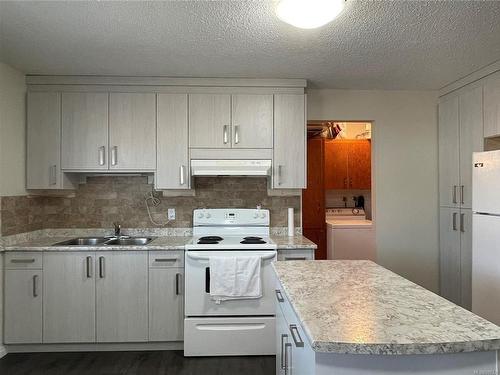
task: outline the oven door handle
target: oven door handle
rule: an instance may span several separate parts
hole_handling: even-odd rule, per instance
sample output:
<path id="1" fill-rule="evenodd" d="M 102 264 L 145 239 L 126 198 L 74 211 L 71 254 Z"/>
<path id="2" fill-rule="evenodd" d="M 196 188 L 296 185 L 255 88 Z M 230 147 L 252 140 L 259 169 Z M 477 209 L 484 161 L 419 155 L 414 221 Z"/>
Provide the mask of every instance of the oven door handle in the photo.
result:
<path id="1" fill-rule="evenodd" d="M 196 260 L 208 261 L 210 257 L 208 256 L 202 256 L 194 254 L 191 254 L 189 251 L 188 253 L 187 251 L 186 256 L 191 259 Z M 271 253 L 273 254 L 265 255 L 261 256 L 261 260 L 267 260 L 275 258 L 276 254 L 277 253 Z"/>

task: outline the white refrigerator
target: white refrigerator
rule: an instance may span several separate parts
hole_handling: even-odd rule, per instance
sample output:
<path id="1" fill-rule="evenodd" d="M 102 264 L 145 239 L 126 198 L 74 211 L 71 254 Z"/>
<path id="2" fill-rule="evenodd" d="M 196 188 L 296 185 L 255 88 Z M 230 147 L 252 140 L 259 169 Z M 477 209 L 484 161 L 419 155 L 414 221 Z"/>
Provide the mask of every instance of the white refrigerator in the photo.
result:
<path id="1" fill-rule="evenodd" d="M 472 275 L 472 311 L 478 315 L 500 326 L 500 151 L 473 153 L 473 196 L 472 200 L 473 222 Z"/>

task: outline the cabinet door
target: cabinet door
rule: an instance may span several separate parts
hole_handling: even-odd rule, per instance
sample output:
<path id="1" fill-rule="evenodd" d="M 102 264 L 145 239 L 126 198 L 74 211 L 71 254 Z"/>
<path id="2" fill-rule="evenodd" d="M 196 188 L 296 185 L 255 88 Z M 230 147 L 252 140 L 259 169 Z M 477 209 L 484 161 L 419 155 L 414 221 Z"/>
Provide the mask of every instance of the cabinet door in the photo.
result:
<path id="1" fill-rule="evenodd" d="M 349 143 L 341 140 L 329 140 L 325 142 L 325 156 L 324 173 L 325 189 L 348 189 L 349 178 L 348 173 L 348 165 Z"/>
<path id="2" fill-rule="evenodd" d="M 275 105 L 274 110 L 274 141 L 273 188 L 291 188 L 293 189 L 306 187 L 306 132 L 305 109 L 305 96 L 296 94 L 281 94 L 273 96 Z"/>
<path id="3" fill-rule="evenodd" d="M 496 137 L 500 135 L 500 73 L 498 73 L 486 80 L 484 87 L 484 137 Z"/>
<path id="4" fill-rule="evenodd" d="M 451 207 L 458 207 L 459 197 L 459 126 L 459 97 L 443 99 L 439 104 L 439 184 L 440 206 Z"/>
<path id="5" fill-rule="evenodd" d="M 325 228 L 318 229 L 312 228 L 303 228 L 303 232 L 304 236 L 316 244 L 317 248 L 316 252 L 313 252 L 315 259 L 327 259 L 327 244 L 326 225 Z"/>
<path id="6" fill-rule="evenodd" d="M 88 252 L 46 252 L 44 256 L 44 280 L 43 321 L 44 343 L 88 343 L 95 342 L 95 282 L 93 266 L 94 253 Z"/>
<path id="7" fill-rule="evenodd" d="M 108 93 L 85 93 L 69 92 L 67 93 L 62 93 L 62 168 L 70 170 L 97 170 L 108 169 L 108 165 L 106 155 L 108 144 Z"/>
<path id="8" fill-rule="evenodd" d="M 118 252 L 101 252 L 97 254 L 96 261 L 96 296 L 97 342 L 142 342 L 148 340 L 148 259 L 147 252 Z"/>
<path id="9" fill-rule="evenodd" d="M 324 167 L 324 143 L 322 138 L 307 140 L 307 188 L 302 191 L 302 223 L 304 228 L 324 228 L 325 224 L 325 198 L 323 165 Z"/>
<path id="10" fill-rule="evenodd" d="M 462 209 L 460 213 L 460 224 L 461 238 L 460 245 L 461 267 L 461 306 L 470 310 L 472 303 L 472 210 L 468 209 Z"/>
<path id="11" fill-rule="evenodd" d="M 117 170 L 151 171 L 156 168 L 156 94 L 152 93 L 109 93 L 109 126 L 110 148 L 109 153 L 110 165 L 110 169 Z"/>
<path id="12" fill-rule="evenodd" d="M 364 190 L 371 189 L 371 142 L 368 140 L 362 140 L 358 141 L 349 142 L 348 157 L 348 167 L 349 189 L 362 189 Z"/>
<path id="13" fill-rule="evenodd" d="M 157 168 L 155 181 L 157 189 L 190 189 L 190 180 L 188 146 L 188 97 L 184 94 L 158 94 L 157 99 Z"/>
<path id="14" fill-rule="evenodd" d="M 4 283 L 5 281 L 4 298 L 4 343 L 10 344 L 42 343 L 42 270 L 5 270 Z"/>
<path id="15" fill-rule="evenodd" d="M 467 91 L 460 95 L 459 99 L 460 139 L 460 195 L 459 200 L 462 207 L 468 208 L 472 208 L 472 168 L 473 170 L 472 156 L 473 152 L 483 151 L 484 146 L 483 129 L 483 118 L 482 114 L 483 104 L 482 86 L 471 90 Z"/>
<path id="16" fill-rule="evenodd" d="M 232 147 L 237 148 L 273 148 L 273 95 L 247 95 L 239 94 L 237 95 L 232 95 Z"/>
<path id="17" fill-rule="evenodd" d="M 460 242 L 460 214 L 459 210 L 450 208 L 441 208 L 440 211 L 440 295 L 457 304 L 461 303 L 461 265 Z"/>
<path id="18" fill-rule="evenodd" d="M 27 150 L 26 155 L 27 161 L 26 184 L 27 189 L 62 189 L 61 159 L 60 157 L 61 131 L 61 104 L 60 93 L 50 92 L 29 92 L 27 96 Z"/>
<path id="19" fill-rule="evenodd" d="M 218 94 L 191 94 L 189 97 L 189 146 L 193 148 L 226 148 L 231 147 L 231 121 L 230 117 L 231 107 L 231 99 L 230 95 Z"/>
<path id="20" fill-rule="evenodd" d="M 166 268 L 162 269 L 158 268 L 149 270 L 149 341 L 183 341 L 184 314 L 183 281 L 183 268 Z"/>
<path id="21" fill-rule="evenodd" d="M 280 307 L 280 303 L 277 303 L 276 310 L 276 329 L 275 333 L 276 349 L 276 374 L 281 375 L 285 374 L 285 362 L 284 364 L 285 356 L 285 346 L 289 351 L 291 350 L 288 330 L 288 326 L 283 313 Z"/>

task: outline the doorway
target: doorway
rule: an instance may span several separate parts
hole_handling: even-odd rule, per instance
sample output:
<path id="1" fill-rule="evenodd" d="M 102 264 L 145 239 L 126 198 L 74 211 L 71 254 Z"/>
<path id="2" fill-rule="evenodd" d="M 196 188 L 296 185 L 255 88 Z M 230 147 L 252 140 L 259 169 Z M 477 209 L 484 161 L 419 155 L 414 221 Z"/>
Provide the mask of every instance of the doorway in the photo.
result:
<path id="1" fill-rule="evenodd" d="M 308 159 L 307 178 L 307 189 L 303 190 L 302 199 L 303 221 L 303 234 L 318 245 L 316 259 L 376 259 L 372 204 L 373 200 L 372 145 L 372 121 L 342 121 L 326 120 L 324 121 L 308 121 L 307 155 Z"/>

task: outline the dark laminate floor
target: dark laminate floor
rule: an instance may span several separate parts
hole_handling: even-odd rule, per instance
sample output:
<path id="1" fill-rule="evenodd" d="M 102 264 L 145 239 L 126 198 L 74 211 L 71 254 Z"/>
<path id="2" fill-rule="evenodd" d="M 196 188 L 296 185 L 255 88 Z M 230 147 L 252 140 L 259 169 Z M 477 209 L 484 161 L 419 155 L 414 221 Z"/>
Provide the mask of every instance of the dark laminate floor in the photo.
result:
<path id="1" fill-rule="evenodd" d="M 96 352 L 74 353 L 47 353 L 9 354 L 0 360 L 0 375 L 113 375 L 117 374 L 124 375 L 169 375 L 173 374 L 186 375 L 275 375 L 275 356 L 245 357 L 183 357 L 182 351 L 143 351 L 141 352 Z"/>

